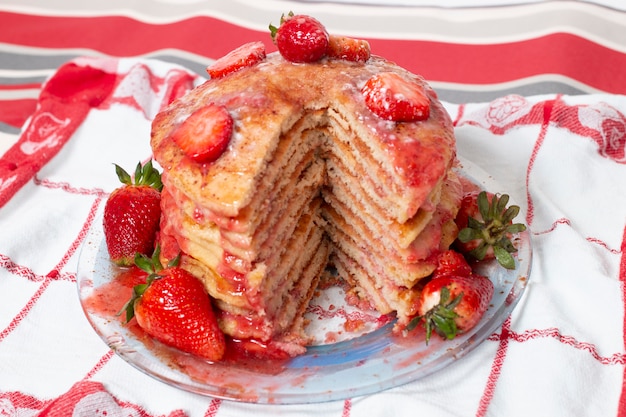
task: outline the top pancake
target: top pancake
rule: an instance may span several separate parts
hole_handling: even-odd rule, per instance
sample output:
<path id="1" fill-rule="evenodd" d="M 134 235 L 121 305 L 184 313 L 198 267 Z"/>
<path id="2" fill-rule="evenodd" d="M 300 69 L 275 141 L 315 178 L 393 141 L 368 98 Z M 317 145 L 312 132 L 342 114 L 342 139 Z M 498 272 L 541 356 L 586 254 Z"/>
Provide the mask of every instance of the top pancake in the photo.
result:
<path id="1" fill-rule="evenodd" d="M 209 218 L 216 216 L 237 217 L 254 197 L 266 167 L 271 161 L 280 139 L 297 122 L 308 114 L 323 112 L 339 114 L 346 124 L 343 128 L 352 130 L 380 166 L 374 187 L 382 202 L 390 201 L 384 208 L 390 218 L 402 224 L 413 217 L 422 206 L 429 204 L 428 197 L 441 181 L 455 160 L 455 142 L 451 120 L 432 90 L 423 79 L 384 59 L 373 56 L 365 63 L 323 59 L 315 63 L 299 64 L 288 62 L 277 53 L 271 53 L 261 63 L 221 78 L 209 80 L 174 102 L 158 115 L 153 122 L 151 142 L 155 158 L 164 169 L 167 182 L 185 194 Z M 370 77 L 380 72 L 394 72 L 422 86 L 430 99 L 430 117 L 423 121 L 398 123 L 381 119 L 367 108 L 360 90 Z M 199 164 L 189 159 L 171 138 L 171 134 L 191 113 L 210 102 L 226 106 L 234 120 L 233 136 L 226 152 L 213 163 Z M 325 118 L 320 118 L 320 128 L 324 128 Z"/>

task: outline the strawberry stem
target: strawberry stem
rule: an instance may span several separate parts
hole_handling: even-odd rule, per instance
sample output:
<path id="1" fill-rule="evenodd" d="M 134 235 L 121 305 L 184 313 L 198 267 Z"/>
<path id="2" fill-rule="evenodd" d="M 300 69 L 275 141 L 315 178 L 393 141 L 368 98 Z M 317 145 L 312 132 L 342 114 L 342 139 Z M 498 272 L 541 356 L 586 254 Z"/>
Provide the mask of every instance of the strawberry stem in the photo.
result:
<path id="1" fill-rule="evenodd" d="M 474 240 L 480 241 L 476 248 L 469 252 L 470 256 L 480 261 L 484 259 L 489 249 L 493 248 L 496 259 L 504 268 L 515 269 L 515 260 L 511 254 L 517 251 L 509 236 L 526 230 L 526 226 L 520 223 L 512 224 L 512 220 L 519 214 L 520 207 L 515 205 L 507 206 L 510 197 L 506 194 L 500 195 L 493 195 L 490 203 L 486 191 L 481 191 L 477 197 L 477 205 L 482 221 L 469 216 L 467 226 L 458 233 L 458 240 L 464 243 Z"/>
<path id="2" fill-rule="evenodd" d="M 276 37 L 278 30 L 278 29 L 285 21 L 294 16 L 294 12 L 290 11 L 287 15 L 288 16 L 286 19 L 284 12 L 281 16 L 279 26 L 277 27 L 270 23 L 269 27 L 271 38 L 274 43 L 276 42 Z"/>
<path id="3" fill-rule="evenodd" d="M 134 181 L 130 174 L 117 164 L 114 164 L 118 178 L 124 185 L 149 186 L 154 188 L 158 191 L 161 191 L 163 187 L 161 180 L 161 174 L 157 169 L 153 167 L 152 160 L 149 160 L 146 164 L 142 166 L 140 161 L 137 165 L 134 172 Z"/>
<path id="4" fill-rule="evenodd" d="M 130 299 L 117 314 L 118 316 L 125 312 L 125 323 L 128 323 L 134 316 L 134 310 L 136 301 L 139 300 L 146 290 L 152 283 L 155 280 L 162 277 L 158 274 L 164 269 L 160 261 L 160 246 L 158 243 L 157 245 L 151 257 L 150 257 L 138 252 L 135 254 L 134 261 L 136 266 L 148 274 L 145 283 L 136 285 L 133 288 L 133 293 Z M 167 265 L 168 268 L 178 266 L 180 258 L 180 253 L 177 257 L 170 261 Z"/>
<path id="5" fill-rule="evenodd" d="M 427 345 L 434 331 L 445 339 L 451 340 L 455 338 L 458 333 L 458 328 L 455 319 L 459 316 L 454 310 L 462 300 L 463 291 L 450 301 L 450 290 L 446 287 L 442 287 L 440 291 L 440 300 L 438 304 L 426 312 L 424 315 L 413 318 L 406 326 L 407 331 L 413 330 L 419 322 L 423 323 L 426 334 L 425 340 Z"/>

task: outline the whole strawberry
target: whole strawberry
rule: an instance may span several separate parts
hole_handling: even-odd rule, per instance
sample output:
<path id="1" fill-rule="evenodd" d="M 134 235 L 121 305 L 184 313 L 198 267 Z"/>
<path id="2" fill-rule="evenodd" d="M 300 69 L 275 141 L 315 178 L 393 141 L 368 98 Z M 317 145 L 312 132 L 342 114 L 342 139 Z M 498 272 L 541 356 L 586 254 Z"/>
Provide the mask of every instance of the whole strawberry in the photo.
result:
<path id="1" fill-rule="evenodd" d="M 317 61 L 323 57 L 327 52 L 329 41 L 329 35 L 323 24 L 311 16 L 305 15 L 294 15 L 291 11 L 287 16 L 282 15 L 279 27 L 269 26 L 272 39 L 275 43 L 280 54 L 288 61 L 299 63 L 308 63 Z"/>
<path id="2" fill-rule="evenodd" d="M 213 311 L 212 303 L 202 283 L 187 271 L 177 266 L 178 257 L 163 268 L 159 260 L 159 246 L 151 258 L 138 254 L 135 260 L 137 266 L 148 273 L 146 283 L 135 286 L 133 290 L 133 296 L 120 312 L 126 312 L 126 323 L 134 317 L 139 325 L 148 335 L 165 344 L 212 361 L 220 361 L 224 355 L 226 342 Z"/>
<path id="3" fill-rule="evenodd" d="M 437 258 L 437 265 L 435 270 L 430 277 L 433 279 L 446 276 L 454 275 L 469 276 L 472 272 L 471 266 L 469 264 L 462 254 L 454 250 L 450 249 L 439 254 Z"/>
<path id="4" fill-rule="evenodd" d="M 457 335 L 470 329 L 478 323 L 488 307 L 494 292 L 494 285 L 489 279 L 481 275 L 471 273 L 467 275 L 447 275 L 430 280 L 424 287 L 420 296 L 419 315 L 409 323 L 406 330 L 411 330 L 416 327 L 419 322 L 423 323 L 426 331 L 426 342 L 428 343 L 433 331 L 448 340 L 454 339 Z"/>
<path id="5" fill-rule="evenodd" d="M 515 205 L 507 206 L 509 199 L 508 194 L 498 195 L 481 191 L 466 194 L 462 200 L 460 208 L 455 221 L 460 231 L 455 246 L 457 250 L 477 260 L 490 259 L 495 258 L 504 267 L 508 269 L 515 269 L 515 261 L 512 254 L 517 251 L 511 240 L 511 236 L 527 229 L 524 224 L 511 222 L 519 213 L 520 207 Z"/>
<path id="6" fill-rule="evenodd" d="M 136 168 L 134 175 L 134 181 L 124 169 L 117 165 L 115 167 L 118 178 L 124 185 L 114 190 L 109 196 L 105 205 L 103 223 L 106 244 L 110 258 L 116 264 L 122 266 L 129 266 L 133 264 L 136 253 L 149 254 L 153 252 L 161 214 L 160 201 L 160 192 L 162 188 L 160 174 L 150 161 L 143 166 L 139 163 Z"/>

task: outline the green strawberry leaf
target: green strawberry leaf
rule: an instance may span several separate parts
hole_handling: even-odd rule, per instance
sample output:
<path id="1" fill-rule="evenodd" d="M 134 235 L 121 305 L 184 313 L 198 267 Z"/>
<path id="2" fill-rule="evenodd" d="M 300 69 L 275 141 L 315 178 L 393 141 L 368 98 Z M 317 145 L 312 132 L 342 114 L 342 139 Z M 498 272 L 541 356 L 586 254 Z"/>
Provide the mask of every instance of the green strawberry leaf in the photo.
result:
<path id="1" fill-rule="evenodd" d="M 475 248 L 469 252 L 469 255 L 478 260 L 483 260 L 491 247 L 497 260 L 506 269 L 514 269 L 516 264 L 512 255 L 517 249 L 510 240 L 509 236 L 526 230 L 526 226 L 520 223 L 512 223 L 513 219 L 520 213 L 520 207 L 515 205 L 507 206 L 510 199 L 507 194 L 500 195 L 494 194 L 490 203 L 486 192 L 482 191 L 477 195 L 476 204 L 482 220 L 469 216 L 467 227 L 459 231 L 458 240 L 464 244 L 475 240 L 479 242 Z"/>
<path id="2" fill-rule="evenodd" d="M 510 270 L 515 269 L 515 261 L 513 257 L 510 252 L 506 249 L 499 246 L 494 246 L 494 253 L 495 257 L 499 264 L 505 268 Z"/>

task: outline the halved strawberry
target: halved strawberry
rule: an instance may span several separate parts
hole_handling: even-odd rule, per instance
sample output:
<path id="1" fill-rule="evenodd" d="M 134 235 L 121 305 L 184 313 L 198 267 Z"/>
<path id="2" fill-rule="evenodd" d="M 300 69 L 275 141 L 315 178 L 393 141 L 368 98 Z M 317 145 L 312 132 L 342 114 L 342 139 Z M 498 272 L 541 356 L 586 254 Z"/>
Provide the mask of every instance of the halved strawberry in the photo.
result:
<path id="1" fill-rule="evenodd" d="M 228 146 L 231 138 L 233 127 L 233 120 L 226 107 L 212 103 L 198 109 L 189 116 L 174 132 L 172 138 L 187 156 L 200 163 L 212 162 L 221 156 Z"/>
<path id="2" fill-rule="evenodd" d="M 471 274 L 467 276 L 450 275 L 430 280 L 423 288 L 420 298 L 419 315 L 407 325 L 407 330 L 411 330 L 416 327 L 419 322 L 423 323 L 426 331 L 426 342 L 428 343 L 433 331 L 448 340 L 454 339 L 457 335 L 470 329 L 478 323 L 487 309 L 494 293 L 494 285 L 488 278 L 477 274 Z"/>
<path id="3" fill-rule="evenodd" d="M 287 16 L 283 15 L 278 28 L 270 24 L 270 34 L 277 47 L 280 54 L 288 61 L 299 63 L 308 63 L 317 61 L 323 57 L 327 51 L 329 40 L 329 36 L 323 24 L 313 17 L 306 15 L 294 15 L 291 11 Z"/>
<path id="4" fill-rule="evenodd" d="M 463 197 L 459 211 L 455 220 L 460 231 L 454 246 L 460 252 L 477 260 L 491 259 L 495 257 L 502 266 L 508 269 L 515 269 L 515 263 L 512 253 L 517 251 L 511 240 L 511 236 L 526 230 L 526 225 L 511 222 L 519 213 L 521 207 L 514 205 L 507 207 L 509 199 L 508 194 L 496 195 L 482 191 L 475 191 L 467 194 Z"/>
<path id="5" fill-rule="evenodd" d="M 237 71 L 243 68 L 255 65 L 265 59 L 266 55 L 265 45 L 262 42 L 259 41 L 255 42 L 250 42 L 243 45 L 228 53 L 228 54 L 217 60 L 206 69 L 211 78 L 220 78 Z"/>
<path id="6" fill-rule="evenodd" d="M 365 84 L 361 91 L 364 96 L 365 102 L 368 108 L 374 113 L 383 119 L 400 122 L 406 122 L 424 120 L 428 118 L 430 114 L 430 100 L 422 86 L 414 81 L 411 81 L 394 72 L 384 72 L 372 76 Z"/>
<path id="7" fill-rule="evenodd" d="M 365 40 L 357 39 L 348 37 L 333 35 L 329 35 L 329 41 L 327 55 L 330 58 L 346 60 L 356 62 L 364 62 L 368 60 L 371 55 L 369 43 Z"/>
<path id="8" fill-rule="evenodd" d="M 212 361 L 218 361 L 223 358 L 226 347 L 225 337 L 220 329 L 212 307 L 212 303 L 202 283 L 187 271 L 175 265 L 178 258 L 164 269 L 159 262 L 158 246 L 151 258 L 137 255 L 135 259 L 136 265 L 149 274 L 146 279 L 146 283 L 135 286 L 133 290 L 133 296 L 120 313 L 126 312 L 126 323 L 135 317 L 139 326 L 149 335 L 165 344 Z"/>
<path id="9" fill-rule="evenodd" d="M 161 212 L 160 203 L 162 185 L 160 175 L 149 160 L 143 167 L 139 162 L 135 170 L 134 179 L 122 168 L 115 164 L 116 173 L 119 179 L 124 185 L 114 190 L 109 196 L 105 204 L 103 219 L 103 228 L 108 252 L 111 259 L 115 264 L 122 266 L 128 266 L 132 265 L 136 253 L 150 254 L 154 249 L 155 240 L 159 225 Z"/>

